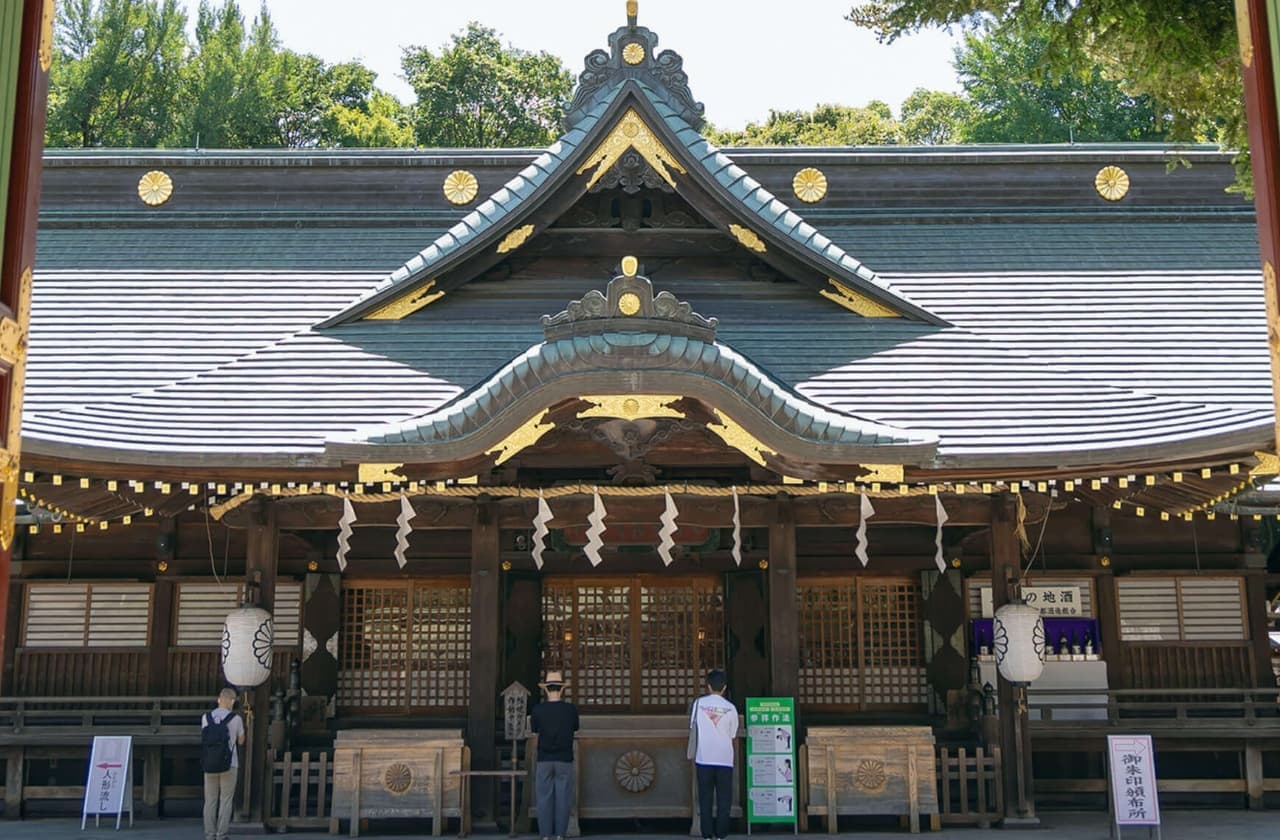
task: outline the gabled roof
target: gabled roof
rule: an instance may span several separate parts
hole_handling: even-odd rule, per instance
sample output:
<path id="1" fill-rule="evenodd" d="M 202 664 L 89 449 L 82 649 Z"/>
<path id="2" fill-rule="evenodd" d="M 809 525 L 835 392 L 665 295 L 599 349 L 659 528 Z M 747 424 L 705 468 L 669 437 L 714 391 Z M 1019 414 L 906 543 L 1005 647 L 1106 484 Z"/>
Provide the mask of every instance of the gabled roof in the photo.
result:
<path id="1" fill-rule="evenodd" d="M 599 51 L 590 54 L 561 137 L 532 163 L 431 244 L 320 326 L 325 327 L 361 318 L 397 319 L 413 313 L 480 274 L 547 228 L 628 151 L 635 150 L 680 195 L 715 226 L 785 275 L 809 285 L 847 308 L 874 317 L 901 317 L 941 325 L 946 322 L 909 299 L 816 229 L 700 135 L 701 105 L 692 101 L 678 55 L 668 51 L 655 55 L 657 36 L 645 28 L 629 25 L 610 36 L 612 55 Z"/>

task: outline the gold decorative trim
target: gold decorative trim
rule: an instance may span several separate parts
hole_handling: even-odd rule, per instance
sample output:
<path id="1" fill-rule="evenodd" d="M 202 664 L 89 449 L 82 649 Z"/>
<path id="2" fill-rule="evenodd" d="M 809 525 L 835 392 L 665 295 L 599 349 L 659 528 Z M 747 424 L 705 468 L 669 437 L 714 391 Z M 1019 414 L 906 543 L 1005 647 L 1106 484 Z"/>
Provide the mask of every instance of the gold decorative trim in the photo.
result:
<path id="1" fill-rule="evenodd" d="M 593 403 L 594 407 L 578 413 L 577 418 L 603 417 L 630 420 L 646 418 L 686 418 L 684 413 L 669 407 L 670 404 L 683 398 L 678 395 L 609 395 L 601 396 L 589 395 L 579 397 L 584 401 Z"/>
<path id="2" fill-rule="evenodd" d="M 534 224 L 527 224 L 511 231 L 502 241 L 497 247 L 497 253 L 502 254 L 515 250 L 524 244 L 534 232 Z"/>
<path id="3" fill-rule="evenodd" d="M 826 196 L 828 189 L 828 181 L 824 173 L 817 168 L 809 167 L 798 171 L 793 180 L 793 192 L 799 200 L 808 203 L 816 203 Z"/>
<path id="4" fill-rule="evenodd" d="M 820 290 L 820 295 L 857 314 L 869 318 L 902 318 L 901 314 L 844 285 L 833 278 L 828 278 L 828 282 L 835 290 Z"/>
<path id="5" fill-rule="evenodd" d="M 899 483 L 904 482 L 904 466 L 893 464 L 861 464 L 862 469 L 866 471 L 864 475 L 859 477 L 857 481 L 864 482 Z"/>
<path id="6" fill-rule="evenodd" d="M 633 42 L 626 45 L 622 51 L 622 58 L 627 64 L 634 65 L 640 64 L 644 59 L 646 54 L 645 49 L 641 44 Z"/>
<path id="7" fill-rule="evenodd" d="M 407 480 L 406 476 L 398 472 L 403 467 L 403 463 L 363 463 L 358 465 L 358 479 L 359 483 L 373 484 L 387 482 L 402 482 Z"/>
<path id="8" fill-rule="evenodd" d="M 1252 38 L 1250 7 L 1249 0 L 1235 0 L 1235 8 L 1240 61 L 1244 68 L 1250 68 L 1253 62 L 1254 54 L 1254 48 Z"/>
<path id="9" fill-rule="evenodd" d="M 762 239 L 755 233 L 749 229 L 736 224 L 729 224 L 729 232 L 744 246 L 753 251 L 760 253 L 765 253 L 767 249 L 766 245 Z"/>
<path id="10" fill-rule="evenodd" d="M 547 432 L 555 428 L 555 424 L 551 422 L 545 423 L 541 422 L 546 415 L 545 411 L 530 419 L 500 442 L 496 447 L 485 453 L 489 455 L 496 455 L 495 466 L 502 464 L 526 448 L 533 445 Z"/>
<path id="11" fill-rule="evenodd" d="M 1270 355 L 1270 365 L 1274 398 L 1280 406 L 1280 296 L 1280 289 L 1277 288 L 1275 267 L 1267 260 L 1263 266 L 1263 280 L 1266 309 L 1268 342 Z M 1278 414 L 1276 424 L 1277 435 L 1280 435 L 1280 416 Z"/>
<path id="12" fill-rule="evenodd" d="M 632 292 L 626 292 L 619 297 L 618 302 L 618 310 L 625 316 L 630 317 L 635 315 L 640 311 L 641 305 L 640 297 Z"/>
<path id="13" fill-rule="evenodd" d="M 1254 452 L 1254 457 L 1258 460 L 1258 464 L 1250 469 L 1249 476 L 1271 476 L 1280 475 L 1280 455 L 1260 451 Z"/>
<path id="14" fill-rule="evenodd" d="M 55 19 L 55 5 L 54 0 L 44 0 L 41 17 L 41 28 L 38 47 L 38 61 L 42 72 L 48 73 L 51 67 L 53 55 L 54 29 Z"/>
<path id="15" fill-rule="evenodd" d="M 1130 179 L 1127 173 L 1118 166 L 1109 165 L 1100 169 L 1095 178 L 1095 188 L 1099 195 L 1109 201 L 1119 201 L 1127 195 L 1130 187 Z"/>
<path id="16" fill-rule="evenodd" d="M 0 319 L 0 360 L 11 366 L 19 364 L 25 357 L 26 338 L 24 332 L 16 320 L 7 316 Z"/>
<path id="17" fill-rule="evenodd" d="M 431 292 L 437 281 L 433 279 L 419 289 L 398 298 L 365 316 L 365 320 L 398 320 L 408 316 L 446 295 L 443 291 Z"/>
<path id="18" fill-rule="evenodd" d="M 623 115 L 613 129 L 589 156 L 576 173 L 580 175 L 596 167 L 586 186 L 589 190 L 628 150 L 635 149 L 670 186 L 675 187 L 676 183 L 667 166 L 682 174 L 687 174 L 685 170 L 643 121 L 633 107 Z"/>
<path id="19" fill-rule="evenodd" d="M 623 275 L 627 277 L 633 277 L 637 274 L 639 265 L 638 260 L 635 256 L 629 255 L 622 258 L 620 266 Z"/>
<path id="20" fill-rule="evenodd" d="M 761 466 L 766 466 L 764 454 L 774 454 L 757 439 L 730 417 L 724 416 L 718 412 L 713 412 L 717 418 L 721 419 L 721 423 L 707 423 L 706 428 L 720 437 L 725 444 L 739 451 Z"/>
<path id="21" fill-rule="evenodd" d="M 442 189 L 447 200 L 451 203 L 457 205 L 464 205 L 475 199 L 479 190 L 478 180 L 474 174 L 466 170 L 455 170 L 445 177 Z"/>

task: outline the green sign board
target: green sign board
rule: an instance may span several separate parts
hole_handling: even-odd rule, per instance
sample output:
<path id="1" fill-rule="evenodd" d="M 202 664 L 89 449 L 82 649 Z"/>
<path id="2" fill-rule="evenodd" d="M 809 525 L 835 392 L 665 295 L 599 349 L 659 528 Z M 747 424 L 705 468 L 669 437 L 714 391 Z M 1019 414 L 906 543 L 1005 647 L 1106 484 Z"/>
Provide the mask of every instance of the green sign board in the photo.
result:
<path id="1" fill-rule="evenodd" d="M 747 820 L 756 823 L 795 823 L 797 818 L 796 778 L 797 774 L 794 698 L 749 698 L 746 703 Z"/>

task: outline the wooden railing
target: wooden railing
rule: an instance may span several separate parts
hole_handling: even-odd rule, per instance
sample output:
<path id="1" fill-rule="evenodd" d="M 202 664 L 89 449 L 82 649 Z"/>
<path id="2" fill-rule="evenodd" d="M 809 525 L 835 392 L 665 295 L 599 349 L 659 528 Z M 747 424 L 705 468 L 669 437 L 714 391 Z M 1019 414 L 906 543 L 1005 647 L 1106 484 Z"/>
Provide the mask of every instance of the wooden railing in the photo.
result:
<path id="1" fill-rule="evenodd" d="M 1126 677 L 1125 686 L 1132 689 L 1189 689 L 1207 685 L 1242 689 L 1254 684 L 1253 663 L 1249 642 L 1205 643 L 1151 644 L 1124 642 L 1117 646 L 1121 671 Z"/>
<path id="2" fill-rule="evenodd" d="M 189 740 L 201 714 L 211 706 L 208 697 L 32 697 L 0 698 L 0 743 L 46 743 L 55 736 L 65 735 L 78 740 L 88 739 L 97 734 L 130 734 L 141 740 L 159 740 L 170 734 L 179 733 Z"/>
<path id="3" fill-rule="evenodd" d="M 1182 736 L 1195 738 L 1199 732 L 1207 737 L 1221 737 L 1222 727 L 1213 725 L 1218 722 L 1228 726 L 1280 728 L 1280 692 L 1276 689 L 1234 689 L 1201 688 L 1195 689 L 1061 690 L 1032 690 L 1028 702 L 1033 734 L 1061 729 L 1085 731 L 1092 727 L 1114 727 L 1140 725 L 1145 729 L 1162 731 L 1175 730 Z"/>
<path id="4" fill-rule="evenodd" d="M 974 824 L 985 829 L 1003 816 L 1003 792 L 1000 751 L 998 747 L 992 748 L 989 753 L 979 746 L 971 755 L 965 748 L 959 748 L 953 755 L 945 746 L 938 750 L 938 792 L 940 817 L 943 824 Z"/>
<path id="5" fill-rule="evenodd" d="M 303 752 L 295 759 L 293 752 L 273 753 L 270 758 L 272 769 L 267 784 L 264 809 L 264 822 L 267 829 L 276 830 L 329 828 L 332 809 L 333 769 L 331 750 L 317 753 Z"/>

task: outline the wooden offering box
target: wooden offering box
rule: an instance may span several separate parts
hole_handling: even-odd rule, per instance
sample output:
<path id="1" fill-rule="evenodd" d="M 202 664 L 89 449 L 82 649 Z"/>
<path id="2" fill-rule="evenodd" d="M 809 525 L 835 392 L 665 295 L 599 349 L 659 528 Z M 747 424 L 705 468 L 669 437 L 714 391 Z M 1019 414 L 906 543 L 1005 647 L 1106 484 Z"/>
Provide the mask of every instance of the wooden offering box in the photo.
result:
<path id="1" fill-rule="evenodd" d="M 337 733 L 334 755 L 334 783 L 330 833 L 337 833 L 339 819 L 350 819 L 350 836 L 358 836 L 362 819 L 407 818 L 432 819 L 432 835 L 440 836 L 444 818 L 463 816 L 463 777 L 457 774 L 469 764 L 461 730 L 344 730 Z"/>
<path id="2" fill-rule="evenodd" d="M 912 833 L 920 831 L 920 815 L 932 815 L 931 825 L 936 826 L 938 811 L 934 738 L 930 727 L 811 727 L 807 734 L 802 763 L 807 769 L 806 814 L 812 816 L 825 816 L 829 833 L 837 831 L 834 815 L 896 815 L 908 817 Z"/>

